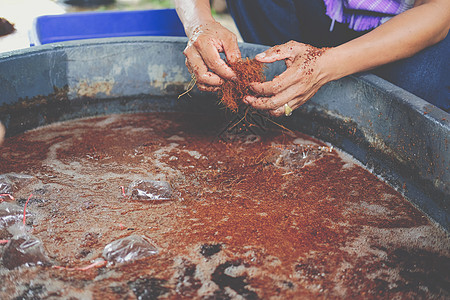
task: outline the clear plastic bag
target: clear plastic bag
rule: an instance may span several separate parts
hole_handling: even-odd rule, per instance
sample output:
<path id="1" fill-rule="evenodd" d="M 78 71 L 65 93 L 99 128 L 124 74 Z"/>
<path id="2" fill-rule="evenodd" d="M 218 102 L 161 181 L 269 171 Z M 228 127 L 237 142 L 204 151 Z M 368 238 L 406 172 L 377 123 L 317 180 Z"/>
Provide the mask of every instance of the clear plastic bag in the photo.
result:
<path id="1" fill-rule="evenodd" d="M 42 243 L 39 239 L 30 235 L 23 235 L 12 239 L 7 243 L 3 251 L 2 260 L 3 265 L 10 270 L 23 265 L 27 266 L 44 265 L 48 265 L 51 263 L 46 255 L 45 255 Z"/>
<path id="2" fill-rule="evenodd" d="M 9 227 L 17 223 L 23 222 L 23 208 L 14 203 L 5 202 L 1 202 L 3 203 L 0 203 L 0 229 L 8 228 Z M 27 218 L 33 216 L 28 212 L 26 212 L 26 216 Z"/>
<path id="3" fill-rule="evenodd" d="M 131 191 L 131 199 L 135 200 L 154 201 L 167 201 L 172 199 L 173 195 L 172 189 L 169 183 L 165 181 L 144 180 L 140 180 L 132 183 L 129 187 L 129 191 Z"/>
<path id="4" fill-rule="evenodd" d="M 12 194 L 23 186 L 31 182 L 35 177 L 29 175 L 13 173 L 6 173 L 8 174 L 4 174 L 0 175 L 0 194 Z"/>
<path id="5" fill-rule="evenodd" d="M 128 262 L 141 259 L 153 255 L 158 254 L 158 250 L 146 237 L 137 235 L 133 235 L 117 240 L 105 246 L 103 253 L 103 256 L 107 261 L 119 263 Z"/>
<path id="6" fill-rule="evenodd" d="M 271 149 L 269 154 L 266 159 L 270 163 L 278 167 L 286 168 L 291 169 L 296 169 L 301 168 L 318 160 L 328 153 L 332 152 L 332 148 L 320 146 L 312 145 L 296 145 L 286 146 L 276 145 Z"/>

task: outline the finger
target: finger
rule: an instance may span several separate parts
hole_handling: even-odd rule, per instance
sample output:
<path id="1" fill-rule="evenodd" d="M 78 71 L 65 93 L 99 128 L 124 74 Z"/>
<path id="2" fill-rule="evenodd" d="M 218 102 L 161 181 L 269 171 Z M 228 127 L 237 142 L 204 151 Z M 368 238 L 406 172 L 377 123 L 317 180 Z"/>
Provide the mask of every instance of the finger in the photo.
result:
<path id="1" fill-rule="evenodd" d="M 295 110 L 304 104 L 310 99 L 314 96 L 315 92 L 314 90 L 310 90 L 310 91 L 306 93 L 287 102 L 288 106 L 294 111 Z M 283 103 L 283 105 L 275 109 L 271 110 L 269 110 L 269 114 L 273 116 L 278 117 L 284 115 L 286 115 L 286 110 Z"/>
<path id="2" fill-rule="evenodd" d="M 248 105 L 252 105 L 250 104 L 254 102 L 257 101 L 258 97 L 253 96 L 249 95 L 248 95 L 243 98 L 243 102 Z"/>
<path id="3" fill-rule="evenodd" d="M 257 94 L 264 95 L 274 95 L 281 92 L 294 84 L 298 83 L 304 75 L 303 70 L 295 65 L 290 64 L 284 72 L 279 75 L 274 77 L 273 80 L 260 83 L 261 82 L 254 82 L 250 84 L 250 88 Z"/>
<path id="4" fill-rule="evenodd" d="M 282 110 L 279 108 L 271 110 L 267 111 L 269 112 L 269 116 L 270 115 L 273 117 L 277 117 L 277 118 L 282 116 L 284 112 L 284 110 Z"/>
<path id="5" fill-rule="evenodd" d="M 275 117 L 279 117 L 283 115 L 284 115 L 284 106 L 283 108 L 279 108 L 274 110 L 269 110 L 268 112 L 271 116 Z"/>
<path id="6" fill-rule="evenodd" d="M 282 73 L 274 78 L 273 80 L 260 83 L 261 82 L 254 82 L 250 84 L 250 88 L 258 95 L 274 95 L 280 93 L 290 87 L 294 84 L 298 82 L 298 77 L 300 76 L 295 68 L 296 67 L 292 67 L 287 69 Z"/>
<path id="7" fill-rule="evenodd" d="M 216 46 L 210 44 L 206 47 L 198 48 L 202 59 L 208 68 L 214 73 L 221 77 L 226 79 L 230 79 L 236 76 L 232 69 L 226 64 L 224 60 L 220 57 L 218 49 L 222 49 L 222 45 L 217 44 Z"/>
<path id="8" fill-rule="evenodd" d="M 234 62 L 241 58 L 241 55 L 240 50 L 238 46 L 237 39 L 235 35 L 233 35 L 229 42 L 226 43 L 222 46 L 224 46 L 224 50 L 227 60 L 227 61 Z"/>
<path id="9" fill-rule="evenodd" d="M 201 83 L 213 86 L 218 86 L 222 84 L 223 80 L 217 75 L 209 71 L 205 63 L 199 53 L 195 51 L 184 51 L 187 58 L 187 62 L 188 68 L 195 76 L 198 83 Z"/>
<path id="10" fill-rule="evenodd" d="M 210 56 L 207 54 L 202 54 L 202 57 L 210 70 L 222 78 L 226 79 L 230 79 L 234 77 L 236 77 L 236 75 L 232 69 L 226 64 L 224 60 L 221 59 L 217 51 L 217 56 Z"/>
<path id="11" fill-rule="evenodd" d="M 248 96 L 245 98 L 245 102 L 256 109 L 267 110 L 272 110 L 277 108 L 281 106 L 281 102 L 282 100 L 278 99 L 280 98 L 275 96 L 271 97 L 258 97 Z"/>
<path id="12" fill-rule="evenodd" d="M 197 88 L 202 91 L 214 92 L 218 91 L 220 87 L 216 86 L 212 86 L 199 83 L 197 83 Z"/>
<path id="13" fill-rule="evenodd" d="M 294 42 L 289 42 L 281 45 L 277 45 L 255 56 L 255 60 L 265 63 L 272 63 L 276 61 L 287 59 L 292 57 L 293 53 L 294 45 L 295 47 Z"/>
<path id="14" fill-rule="evenodd" d="M 286 103 L 288 103 L 294 99 L 298 98 L 298 90 L 296 86 L 293 86 L 276 95 L 269 97 L 257 97 L 247 96 L 245 99 L 247 103 L 256 109 L 269 110 L 273 110 L 277 109 L 281 107 Z M 296 106 L 293 104 L 294 108 Z"/>
<path id="15" fill-rule="evenodd" d="M 275 117 L 279 117 L 284 115 L 286 116 L 290 116 L 290 114 L 285 114 L 289 112 L 286 111 L 285 105 L 284 104 L 278 108 L 273 110 L 268 110 L 269 114 Z M 287 104 L 291 109 L 290 113 L 292 113 L 297 107 L 296 102 L 294 99 L 293 101 L 289 101 Z"/>

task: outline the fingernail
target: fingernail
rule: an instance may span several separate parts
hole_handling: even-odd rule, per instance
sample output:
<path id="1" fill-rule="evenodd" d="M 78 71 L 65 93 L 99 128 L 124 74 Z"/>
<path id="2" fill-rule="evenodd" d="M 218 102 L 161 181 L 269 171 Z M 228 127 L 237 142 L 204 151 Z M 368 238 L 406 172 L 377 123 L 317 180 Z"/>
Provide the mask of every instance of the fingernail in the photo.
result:
<path id="1" fill-rule="evenodd" d="M 233 81 L 237 81 L 239 79 L 235 76 L 234 76 L 230 79 Z"/>
<path id="2" fill-rule="evenodd" d="M 257 54 L 256 57 L 259 58 L 263 58 L 267 55 L 266 54 L 264 51 L 263 53 Z"/>

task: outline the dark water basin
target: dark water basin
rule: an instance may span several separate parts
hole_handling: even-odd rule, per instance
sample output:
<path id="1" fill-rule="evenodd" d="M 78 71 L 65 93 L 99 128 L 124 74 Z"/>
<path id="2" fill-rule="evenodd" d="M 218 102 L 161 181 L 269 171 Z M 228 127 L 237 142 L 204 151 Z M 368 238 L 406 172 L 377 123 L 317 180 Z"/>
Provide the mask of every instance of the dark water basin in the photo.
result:
<path id="1" fill-rule="evenodd" d="M 362 290 L 371 290 L 371 284 L 386 297 L 385 291 L 395 289 L 398 284 L 405 288 L 404 296 L 433 295 L 448 296 L 446 269 L 449 263 L 448 246 L 450 178 L 450 154 L 448 142 L 450 130 L 449 115 L 419 98 L 371 74 L 362 74 L 350 76 L 324 86 L 312 99 L 288 118 L 276 119 L 282 125 L 315 137 L 349 153 L 373 173 L 379 176 L 445 231 L 422 231 L 436 233 L 430 240 L 440 239 L 441 255 L 414 249 L 407 251 L 403 247 L 374 248 L 369 251 L 381 256 L 385 252 L 388 258 L 370 266 L 366 259 L 358 260 L 345 279 L 356 281 L 361 277 L 358 270 L 367 269 L 375 275 L 378 269 L 395 264 L 399 265 L 401 281 L 394 282 L 395 274 L 389 279 L 395 286 L 386 286 L 370 280 Z M 130 113 L 162 112 L 191 113 L 221 118 L 230 113 L 218 106 L 216 96 L 195 90 L 178 99 L 188 86 L 191 77 L 184 64 L 183 50 L 187 41 L 183 38 L 146 37 L 142 38 L 119 38 L 58 43 L 0 54 L 0 119 L 7 129 L 7 136 L 13 138 L 29 130 L 60 121 L 73 120 L 86 117 Z M 125 283 L 105 287 L 124 297 L 133 293 L 143 299 L 165 295 L 177 296 L 177 287 L 184 288 L 186 297 L 200 289 L 199 275 L 205 266 L 214 265 L 210 280 L 220 287 L 219 292 L 210 297 L 223 298 L 229 297 L 228 288 L 244 298 L 258 298 L 257 281 L 251 283 L 251 269 L 245 262 L 236 260 L 214 261 L 214 256 L 230 250 L 215 242 L 202 244 L 196 251 L 201 254 L 201 261 L 175 261 L 181 275 L 175 278 L 180 286 L 173 287 L 165 277 L 138 277 L 139 271 L 148 267 L 142 262 L 127 266 L 135 278 Z M 301 278 L 308 278 L 312 298 L 319 295 L 340 296 L 326 286 L 330 281 L 327 267 L 333 265 L 332 254 L 323 252 L 311 257 L 301 257 L 292 272 Z M 24 296 L 50 296 L 51 281 L 32 284 L 24 277 L 16 294 Z M 100 268 L 96 276 L 91 273 L 80 275 L 69 273 L 68 280 L 83 282 L 93 290 L 96 281 L 90 285 L 85 283 L 94 278 L 101 283 L 101 278 L 113 278 L 120 269 Z M 151 262 L 159 265 L 161 269 L 172 267 L 172 257 L 163 251 L 160 257 L 151 258 Z M 242 55 L 251 57 L 265 49 L 259 45 L 241 44 Z M 290 280 L 276 283 L 282 285 L 280 289 L 296 295 L 298 283 Z M 266 70 L 269 78 L 282 72 L 285 67 L 281 64 L 273 64 Z M 85 245 L 96 243 L 103 236 L 88 232 L 83 236 Z M 11 273 L 0 272 L 12 282 L 13 277 L 26 271 L 11 266 Z M 40 259 L 29 273 L 39 272 L 38 267 L 46 267 L 47 260 Z M 432 294 L 416 292 L 425 281 Z M 30 204 L 46 206 L 46 201 L 33 198 Z M 400 238 L 393 242 L 399 245 L 404 242 Z M 314 287 L 317 281 L 323 286 L 319 289 Z M 18 199 L 18 204 L 23 205 L 26 199 Z M 71 269 L 63 271 L 76 272 L 81 270 Z M 249 277 L 241 276 L 244 269 Z M 29 223 L 38 222 L 29 217 Z M 63 285 L 63 279 L 57 283 Z M 91 209 L 89 202 L 86 209 Z"/>
<path id="2" fill-rule="evenodd" d="M 186 42 L 184 38 L 146 37 L 142 38 L 119 38 L 59 43 L 0 54 L 0 120 L 7 126 L 7 135 L 11 136 L 39 126 L 57 121 L 96 115 L 127 112 L 172 111 L 201 112 L 208 113 L 217 112 L 218 107 L 209 94 L 192 91 L 193 101 L 173 97 L 182 93 L 190 80 L 182 53 Z M 356 76 L 350 76 L 325 86 L 305 105 L 290 118 L 280 118 L 279 122 L 333 144 L 352 155 L 375 173 L 383 177 L 395 188 L 402 192 L 410 201 L 447 230 L 449 229 L 450 161 L 449 141 L 450 123 L 448 114 L 417 97 L 371 74 L 363 74 Z M 251 57 L 263 50 L 263 45 L 242 44 L 242 57 Z M 283 64 L 274 64 L 267 69 L 268 78 L 278 75 L 284 68 Z"/>

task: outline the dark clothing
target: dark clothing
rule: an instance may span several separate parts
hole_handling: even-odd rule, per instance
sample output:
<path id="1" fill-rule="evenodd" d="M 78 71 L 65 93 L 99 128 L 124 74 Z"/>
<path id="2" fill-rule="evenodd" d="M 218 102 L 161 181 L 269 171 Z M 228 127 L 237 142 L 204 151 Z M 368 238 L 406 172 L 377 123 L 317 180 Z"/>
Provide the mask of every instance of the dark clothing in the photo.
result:
<path id="1" fill-rule="evenodd" d="M 346 24 L 336 23 L 330 33 L 331 19 L 325 14 L 326 9 L 322 0 L 227 0 L 228 8 L 245 42 L 274 46 L 292 40 L 312 45 L 316 47 L 334 47 L 358 37 L 367 32 L 358 32 L 348 28 Z M 422 51 L 414 56 L 377 68 L 371 72 L 408 91 L 437 106 L 449 112 L 450 106 L 450 34 L 445 39 L 439 43 Z"/>

